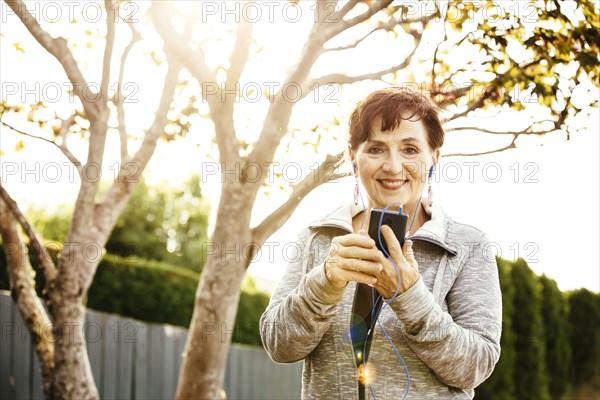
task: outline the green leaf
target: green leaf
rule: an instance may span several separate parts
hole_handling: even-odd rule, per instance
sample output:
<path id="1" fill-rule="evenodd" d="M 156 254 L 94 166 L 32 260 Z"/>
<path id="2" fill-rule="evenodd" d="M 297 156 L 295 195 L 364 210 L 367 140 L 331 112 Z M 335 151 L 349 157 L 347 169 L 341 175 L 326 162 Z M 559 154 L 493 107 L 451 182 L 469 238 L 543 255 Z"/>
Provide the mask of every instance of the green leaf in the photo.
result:
<path id="1" fill-rule="evenodd" d="M 15 50 L 21 52 L 23 55 L 25 52 L 25 51 L 21 46 L 21 42 L 14 42 L 13 45 L 15 48 Z"/>

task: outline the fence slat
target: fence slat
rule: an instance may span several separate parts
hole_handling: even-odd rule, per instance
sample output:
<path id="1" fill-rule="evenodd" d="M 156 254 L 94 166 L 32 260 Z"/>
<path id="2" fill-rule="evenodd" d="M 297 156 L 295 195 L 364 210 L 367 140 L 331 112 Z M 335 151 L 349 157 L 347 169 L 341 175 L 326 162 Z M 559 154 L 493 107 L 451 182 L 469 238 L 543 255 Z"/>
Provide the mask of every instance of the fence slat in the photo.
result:
<path id="1" fill-rule="evenodd" d="M 14 384 L 13 398 L 16 400 L 21 399 L 31 399 L 30 389 L 32 381 L 30 374 L 30 369 L 31 335 L 20 314 L 16 308 L 13 311 L 13 318 L 16 334 L 13 339 L 14 347 L 20 350 L 13 352 L 13 365 L 12 365 Z"/>
<path id="2" fill-rule="evenodd" d="M 232 345 L 232 347 L 228 354 L 227 362 L 226 365 L 224 378 L 222 386 L 226 393 L 229 399 L 231 394 L 232 388 L 232 375 L 231 368 L 233 364 L 233 355 L 235 350 Z"/>
<path id="3" fill-rule="evenodd" d="M 12 366 L 13 349 L 19 349 L 14 344 L 14 339 L 16 327 L 13 321 L 13 299 L 8 295 L 1 294 L 0 297 L 0 316 L 2 331 L 2 336 L 0 344 L 0 399 L 7 399 L 12 398 L 11 392 L 10 377 L 13 371 Z"/>
<path id="4" fill-rule="evenodd" d="M 149 369 L 148 348 L 149 328 L 147 324 L 139 324 L 138 336 L 139 340 L 135 345 L 135 366 L 134 370 L 135 382 L 134 386 L 135 392 L 135 399 L 147 399 L 149 396 L 148 389 L 149 375 L 148 373 Z"/>
<path id="5" fill-rule="evenodd" d="M 40 365 L 39 358 L 36 351 L 34 347 L 32 346 L 32 378 L 32 400 L 43 400 L 44 398 L 41 375 Z"/>
<path id="6" fill-rule="evenodd" d="M 163 364 L 164 374 L 163 372 L 162 398 L 166 399 L 170 399 L 174 398 L 176 387 L 176 378 L 174 374 L 175 366 L 175 354 L 176 346 L 173 328 L 174 327 L 166 326 L 162 328 L 163 334 Z"/>
<path id="7" fill-rule="evenodd" d="M 102 320 L 101 313 L 91 310 L 86 310 L 85 323 L 83 332 L 86 339 L 88 356 L 94 379 L 96 385 L 101 397 L 102 397 L 102 383 L 101 379 L 102 367 L 102 340 L 105 330 L 102 324 Z"/>
<path id="8" fill-rule="evenodd" d="M 136 344 L 140 340 L 139 335 L 139 323 L 129 319 L 120 319 L 120 331 L 119 348 L 117 364 L 117 376 L 116 374 L 117 385 L 116 398 L 121 399 L 128 399 L 132 398 L 133 361 L 134 348 Z"/>
<path id="9" fill-rule="evenodd" d="M 232 348 L 230 351 L 231 357 L 230 362 L 228 366 L 230 379 L 230 386 L 228 394 L 228 398 L 235 399 L 239 398 L 238 388 L 243 384 L 240 380 L 238 369 L 240 362 L 240 350 L 237 348 Z"/>
<path id="10" fill-rule="evenodd" d="M 120 320 L 121 319 L 114 315 L 106 314 L 103 319 L 105 328 L 103 338 L 104 353 L 102 369 L 102 383 L 103 391 L 102 398 L 109 399 L 116 399 L 117 390 L 118 356 L 119 344 L 121 341 Z"/>
<path id="11" fill-rule="evenodd" d="M 164 378 L 164 341 L 165 331 L 163 326 L 157 325 L 151 325 L 150 331 L 149 350 L 149 360 L 148 365 L 150 378 L 149 385 L 149 398 L 156 399 L 162 399 L 162 382 Z"/>
<path id="12" fill-rule="evenodd" d="M 185 348 L 187 337 L 187 330 L 178 327 L 177 332 L 177 337 L 176 360 L 176 376 L 179 377 L 180 372 L 183 362 L 183 355 Z"/>

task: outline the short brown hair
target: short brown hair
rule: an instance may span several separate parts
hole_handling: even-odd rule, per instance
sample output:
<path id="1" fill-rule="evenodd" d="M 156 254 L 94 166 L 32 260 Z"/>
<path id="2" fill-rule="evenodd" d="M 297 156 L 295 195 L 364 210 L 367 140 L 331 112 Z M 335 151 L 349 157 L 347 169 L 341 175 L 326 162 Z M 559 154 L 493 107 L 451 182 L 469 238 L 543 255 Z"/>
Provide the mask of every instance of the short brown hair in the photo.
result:
<path id="1" fill-rule="evenodd" d="M 371 93 L 356 105 L 350 117 L 348 144 L 352 152 L 356 152 L 358 146 L 370 138 L 373 121 L 381 117 L 381 130 L 385 132 L 397 128 L 403 120 L 417 118 L 422 121 L 426 130 L 428 144 L 431 150 L 435 150 L 443 146 L 445 134 L 438 116 L 438 109 L 431 101 L 422 94 L 416 91 L 401 87 L 388 87 Z M 408 119 L 406 113 L 411 113 Z"/>

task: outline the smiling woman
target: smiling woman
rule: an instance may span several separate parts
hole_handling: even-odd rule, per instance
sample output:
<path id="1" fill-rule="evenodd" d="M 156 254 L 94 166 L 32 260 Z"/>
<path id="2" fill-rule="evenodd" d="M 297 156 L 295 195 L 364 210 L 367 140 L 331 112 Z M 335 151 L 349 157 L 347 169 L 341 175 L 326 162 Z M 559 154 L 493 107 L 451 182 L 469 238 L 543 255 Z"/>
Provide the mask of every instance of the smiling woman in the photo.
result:
<path id="1" fill-rule="evenodd" d="M 370 205 L 377 208 L 383 208 L 393 202 L 401 203 L 405 211 L 412 215 L 418 210 L 417 205 L 424 186 L 428 179 L 428 174 L 439 160 L 440 152 L 439 148 L 443 145 L 444 133 L 435 108 L 428 100 L 419 94 L 396 88 L 388 88 L 372 93 L 355 109 L 350 118 L 349 153 L 356 170 L 356 174 L 366 189 Z M 413 228 L 417 229 L 425 222 L 422 218 Z"/>
<path id="2" fill-rule="evenodd" d="M 305 359 L 302 398 L 365 398 L 368 389 L 373 398 L 406 398 L 409 393 L 415 398 L 441 398 L 468 399 L 473 397 L 475 388 L 491 374 L 500 355 L 501 313 L 501 298 L 495 257 L 487 251 L 489 242 L 487 235 L 478 229 L 455 221 L 430 199 L 421 203 L 422 194 L 439 158 L 444 135 L 435 106 L 419 93 L 395 87 L 375 91 L 358 104 L 350 117 L 349 152 L 358 184 L 359 177 L 366 191 L 369 207 L 384 208 L 397 201 L 411 217 L 404 247 L 386 225 L 380 228 L 391 253 L 387 259 L 363 229 L 369 218 L 367 210 L 355 202 L 327 214 L 300 232 L 299 243 L 303 251 L 289 265 L 261 319 L 261 334 L 264 346 L 276 362 L 292 362 Z M 412 227 L 415 233 L 409 236 Z"/>

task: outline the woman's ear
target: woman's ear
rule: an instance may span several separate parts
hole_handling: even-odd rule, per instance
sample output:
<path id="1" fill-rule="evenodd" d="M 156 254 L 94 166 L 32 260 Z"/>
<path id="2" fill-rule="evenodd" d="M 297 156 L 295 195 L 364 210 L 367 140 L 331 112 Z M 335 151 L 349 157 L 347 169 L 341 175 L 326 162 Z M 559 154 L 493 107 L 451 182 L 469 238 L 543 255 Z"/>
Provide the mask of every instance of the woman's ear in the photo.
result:
<path id="1" fill-rule="evenodd" d="M 439 150 L 441 149 L 436 149 L 434 152 L 433 162 L 437 165 L 439 161 L 441 151 Z"/>

